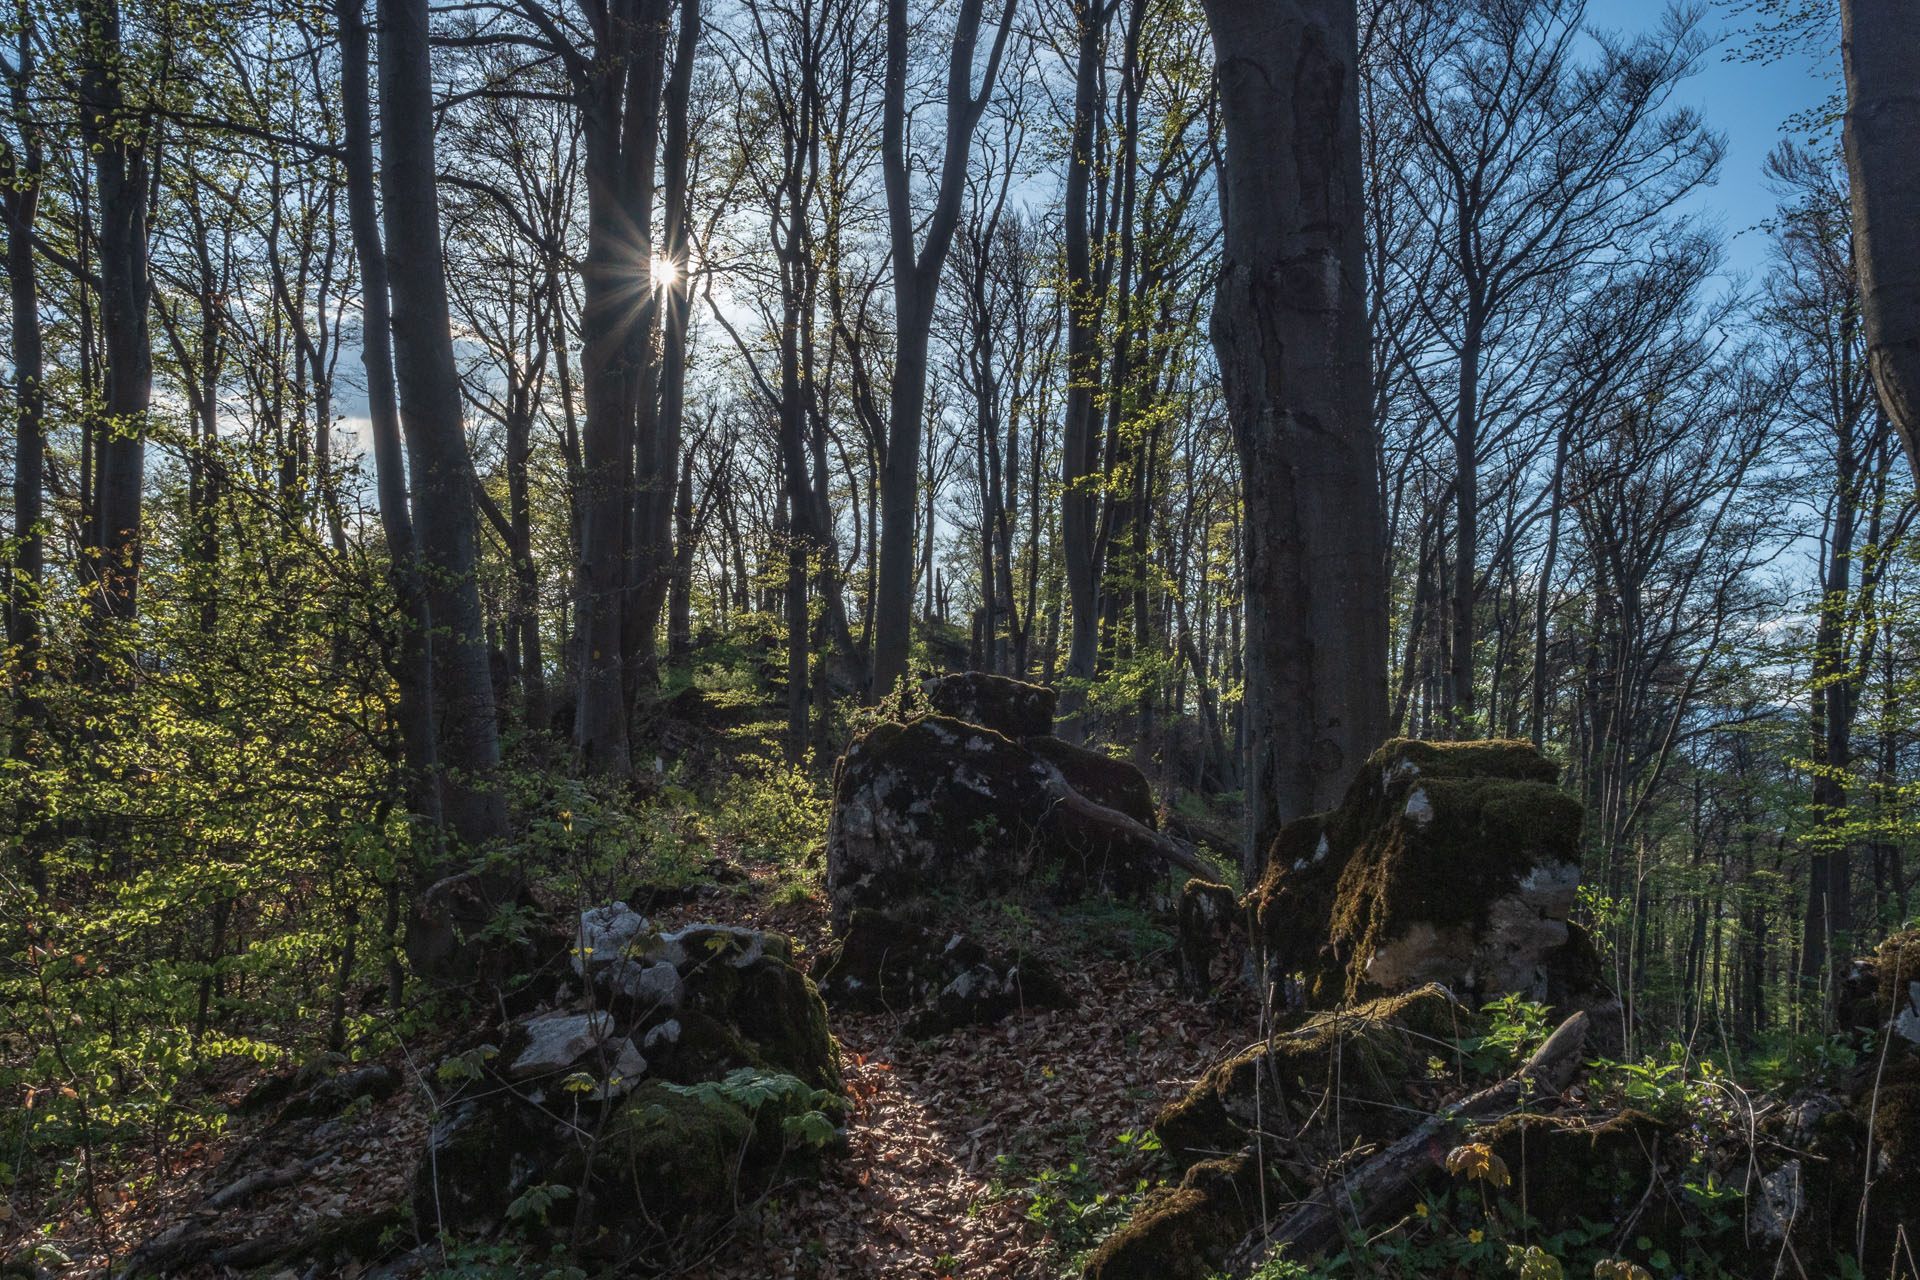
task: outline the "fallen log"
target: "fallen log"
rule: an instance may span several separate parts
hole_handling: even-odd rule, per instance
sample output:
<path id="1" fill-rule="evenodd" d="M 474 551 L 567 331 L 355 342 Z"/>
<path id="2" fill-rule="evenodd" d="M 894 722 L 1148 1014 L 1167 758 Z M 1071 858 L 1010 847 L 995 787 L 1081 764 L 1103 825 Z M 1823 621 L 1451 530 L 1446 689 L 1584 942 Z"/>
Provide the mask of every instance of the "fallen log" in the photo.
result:
<path id="1" fill-rule="evenodd" d="M 1409 1213 L 1417 1196 L 1416 1178 L 1433 1165 L 1433 1151 L 1442 1132 L 1457 1125 L 1495 1121 L 1515 1113 L 1541 1096 L 1556 1096 L 1571 1083 L 1580 1065 L 1589 1027 L 1588 1014 L 1578 1011 L 1564 1021 L 1516 1074 L 1436 1114 L 1354 1171 L 1329 1181 L 1322 1195 L 1303 1203 L 1268 1229 L 1256 1226 L 1228 1256 L 1227 1273 L 1238 1280 L 1247 1276 L 1278 1247 L 1291 1246 L 1299 1258 L 1336 1246 L 1349 1228 L 1371 1226 Z"/>

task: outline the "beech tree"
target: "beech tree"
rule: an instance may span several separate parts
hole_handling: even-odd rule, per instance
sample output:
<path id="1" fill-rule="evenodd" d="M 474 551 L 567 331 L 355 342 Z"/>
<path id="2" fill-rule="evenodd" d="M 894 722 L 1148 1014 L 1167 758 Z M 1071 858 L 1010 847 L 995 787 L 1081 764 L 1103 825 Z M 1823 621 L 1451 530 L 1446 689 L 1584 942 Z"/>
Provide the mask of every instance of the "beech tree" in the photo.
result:
<path id="1" fill-rule="evenodd" d="M 1212 326 L 1222 380 L 1240 455 L 1246 508 L 1245 564 L 1247 866 L 1254 869 L 1283 821 L 1331 805 L 1386 730 L 1386 582 L 1365 305 L 1356 17 L 1352 0 L 1207 0 L 1227 145 L 1221 191 L 1225 238 Z"/>
<path id="2" fill-rule="evenodd" d="M 960 0 L 945 71 L 945 137 L 932 211 L 923 236 L 916 232 L 908 137 L 909 0 L 886 0 L 887 53 L 882 148 L 895 302 L 895 347 L 889 406 L 887 444 L 880 489 L 880 534 L 875 586 L 873 660 L 870 697 L 884 697 L 907 672 L 911 627 L 915 517 L 917 511 L 930 336 L 941 273 L 958 224 L 974 131 L 992 94 L 1013 25 L 1015 0 L 1006 0 L 975 92 L 973 87 L 984 0 Z"/>
<path id="3" fill-rule="evenodd" d="M 477 580 L 478 528 L 444 272 L 436 175 L 427 0 L 381 0 L 379 56 L 382 215 L 393 337 L 393 370 L 417 535 L 417 555 L 431 627 L 428 633 L 437 764 L 442 772 L 441 802 L 449 829 L 461 840 L 476 847 L 504 833 L 506 802 L 493 783 L 500 752 L 484 623 Z"/>
<path id="4" fill-rule="evenodd" d="M 1844 142 L 1852 188 L 1852 213 L 1868 359 L 1881 400 L 1905 443 L 1916 472 L 1920 474 L 1920 89 L 1920 16 L 1906 0 L 1841 0 L 1842 48 L 1847 91 Z"/>

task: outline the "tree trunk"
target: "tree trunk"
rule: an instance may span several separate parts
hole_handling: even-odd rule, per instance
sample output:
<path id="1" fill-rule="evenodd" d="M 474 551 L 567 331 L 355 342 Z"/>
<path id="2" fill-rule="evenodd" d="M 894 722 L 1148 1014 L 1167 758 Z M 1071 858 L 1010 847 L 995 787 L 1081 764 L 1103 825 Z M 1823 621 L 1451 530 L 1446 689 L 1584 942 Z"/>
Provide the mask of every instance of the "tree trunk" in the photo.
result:
<path id="1" fill-rule="evenodd" d="M 1920 16 L 1911 0 L 1841 0 L 1843 58 L 1848 94 L 1844 138 L 1852 195 L 1852 215 L 1870 369 L 1886 411 L 1900 433 L 1916 471 L 1920 474 Z"/>
<path id="2" fill-rule="evenodd" d="M 1104 28 L 1109 13 L 1102 0 L 1088 0 L 1074 9 L 1080 26 L 1077 58 L 1074 123 L 1066 180 L 1063 215 L 1067 282 L 1067 387 L 1062 439 L 1062 486 L 1061 545 L 1065 569 L 1071 636 L 1060 707 L 1060 735 L 1075 742 L 1085 737 L 1080 715 L 1098 655 L 1097 567 L 1094 555 L 1094 500 L 1086 485 L 1093 472 L 1094 383 L 1098 364 L 1097 320 L 1100 301 L 1095 297 L 1088 206 Z"/>
<path id="3" fill-rule="evenodd" d="M 370 107 L 369 45 L 362 0 L 336 0 L 335 10 L 340 32 L 345 170 L 350 224 L 362 283 L 362 357 L 366 378 L 380 520 L 389 556 L 389 571 L 401 617 L 394 676 L 398 687 L 397 706 L 410 810 L 438 835 L 443 824 L 431 699 L 432 677 L 428 637 L 431 626 L 408 499 L 406 471 L 392 366 L 386 259 L 378 225 Z"/>
<path id="4" fill-rule="evenodd" d="M 84 34 L 81 58 L 81 133 L 93 160 L 99 207 L 96 241 L 99 264 L 100 325 L 106 354 L 104 409 L 97 447 L 95 610 L 97 620 L 131 620 L 137 612 L 146 428 L 152 388 L 152 361 L 149 335 L 148 202 L 149 166 L 145 135 L 147 124 L 128 109 L 124 91 L 125 63 L 117 0 L 80 0 L 78 12 Z"/>
<path id="5" fill-rule="evenodd" d="M 947 71 L 944 154 L 934 210 L 918 252 L 907 153 L 906 67 L 909 23 L 906 0 L 886 0 L 887 46 L 882 148 L 895 298 L 896 337 L 895 364 L 890 396 L 887 451 L 882 468 L 871 700 L 884 699 L 907 673 L 911 638 L 912 565 L 929 345 L 934 298 L 959 215 L 974 130 L 993 89 L 1011 26 L 1014 0 L 1007 0 L 977 96 L 972 93 L 972 71 L 984 0 L 960 0 Z"/>
<path id="6" fill-rule="evenodd" d="M 489 656 L 476 574 L 478 531 L 459 382 L 454 360 L 438 215 L 427 1 L 380 0 L 379 78 L 382 145 L 381 186 L 392 314 L 393 360 L 401 423 L 406 439 L 412 502 L 420 527 L 418 546 L 424 590 L 433 624 L 429 637 L 438 761 L 442 768 L 442 805 L 450 829 L 462 842 L 476 847 L 505 833 L 505 801 L 493 784 L 499 753 Z"/>
<path id="7" fill-rule="evenodd" d="M 1456 512 L 1454 579 L 1451 594 L 1451 659 L 1447 690 L 1449 730 L 1456 739 L 1475 736 L 1475 607 L 1479 504 L 1478 463 L 1479 388 L 1482 347 L 1481 323 L 1476 315 L 1468 315 L 1458 369 L 1458 394 L 1455 428 L 1456 475 L 1454 488 Z"/>
<path id="8" fill-rule="evenodd" d="M 576 635 L 578 652 L 575 742 L 589 772 L 622 776 L 630 771 L 627 726 L 626 618 L 636 429 L 652 321 L 651 222 L 654 149 L 660 102 L 660 44 L 667 0 L 620 0 L 612 5 L 580 86 L 588 195 L 588 239 L 581 322 L 582 378 L 586 410 L 580 482 L 581 528 Z"/>
<path id="9" fill-rule="evenodd" d="M 12 106 L 22 131 L 18 152 L 2 151 L 7 267 L 9 276 L 16 445 L 13 487 L 16 547 L 8 605 L 9 641 L 15 646 L 18 677 L 11 751 L 14 761 L 31 767 L 42 712 L 37 664 L 42 635 L 41 604 L 44 565 L 43 502 L 46 446 L 44 420 L 44 363 L 33 230 L 38 211 L 43 155 L 38 131 L 31 126 L 26 101 L 32 54 L 31 31 L 22 3 L 15 65 L 10 84 Z M 30 887 L 44 899 L 49 887 L 34 828 L 41 818 L 30 773 L 25 773 L 16 815 Z"/>
<path id="10" fill-rule="evenodd" d="M 1352 0 L 1206 0 L 1227 141 L 1222 191 L 1225 238 L 1213 331 L 1244 487 L 1246 861 L 1254 869 L 1283 821 L 1333 804 L 1386 729 L 1387 595 L 1363 274 L 1363 211 L 1355 9 Z"/>

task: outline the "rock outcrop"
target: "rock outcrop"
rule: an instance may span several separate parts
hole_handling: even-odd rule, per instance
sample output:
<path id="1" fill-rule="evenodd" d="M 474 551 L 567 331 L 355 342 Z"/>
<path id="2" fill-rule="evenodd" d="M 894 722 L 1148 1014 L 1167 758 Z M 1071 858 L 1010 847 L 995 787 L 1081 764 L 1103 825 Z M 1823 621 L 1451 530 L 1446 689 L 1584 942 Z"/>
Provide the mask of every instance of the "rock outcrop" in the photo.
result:
<path id="1" fill-rule="evenodd" d="M 795 967 L 791 943 L 781 935 L 714 924 L 662 933 L 620 902 L 582 913 L 571 963 L 578 978 L 577 998 L 511 1024 L 500 1044 L 471 1044 L 449 1057 L 438 1074 L 449 1086 L 415 1182 L 414 1217 L 424 1230 L 491 1230 L 529 1188 L 559 1185 L 570 1190 L 548 1210 L 557 1218 L 586 1211 L 607 1228 L 608 1247 L 626 1251 L 668 1250 L 693 1240 L 780 1179 L 808 1169 L 841 1115 L 838 1053 L 815 985 Z"/>
<path id="2" fill-rule="evenodd" d="M 1138 898 L 1167 885 L 1169 866 L 1213 878 L 1213 868 L 1154 828 L 1150 789 L 1133 767 L 1041 735 L 1016 739 L 990 726 L 934 714 L 880 725 L 855 740 L 838 764 L 827 852 L 827 885 L 834 924 L 844 929 L 855 907 L 895 908 L 933 894 L 1003 894 L 1019 888 L 1062 899 L 1101 893 Z M 1011 728 L 1034 727 L 1040 718 L 1029 713 L 1027 695 L 991 697 L 1000 684 L 1033 689 L 1002 678 L 975 674 L 938 683 L 966 693 L 940 694 L 945 705 L 966 706 Z"/>
<path id="3" fill-rule="evenodd" d="M 1260 945 L 1274 973 L 1299 975 L 1305 1006 L 1317 1009 L 1437 982 L 1471 1003 L 1512 992 L 1559 1006 L 1590 1009 L 1599 1024 L 1608 1020 L 1597 965 L 1567 922 L 1580 880 L 1582 806 L 1555 785 L 1558 767 L 1521 742 L 1426 743 L 1390 741 L 1369 759 L 1338 809 L 1287 823 L 1270 852 L 1262 879 L 1249 899 Z"/>
<path id="4" fill-rule="evenodd" d="M 1070 1004 L 1072 999 L 1050 966 L 1035 955 L 1001 955 L 964 934 L 935 931 L 875 910 L 856 908 L 846 929 L 817 958 L 812 973 L 823 997 L 832 1008 L 900 1014 L 906 1034 L 922 1038 L 959 1027 L 993 1022 L 1024 1008 L 1056 1008 Z"/>
<path id="5" fill-rule="evenodd" d="M 1056 693 L 1050 688 L 984 672 L 970 671 L 931 678 L 923 682 L 920 689 L 934 713 L 994 730 L 1009 738 L 1018 739 L 1051 734 L 1056 711 Z"/>

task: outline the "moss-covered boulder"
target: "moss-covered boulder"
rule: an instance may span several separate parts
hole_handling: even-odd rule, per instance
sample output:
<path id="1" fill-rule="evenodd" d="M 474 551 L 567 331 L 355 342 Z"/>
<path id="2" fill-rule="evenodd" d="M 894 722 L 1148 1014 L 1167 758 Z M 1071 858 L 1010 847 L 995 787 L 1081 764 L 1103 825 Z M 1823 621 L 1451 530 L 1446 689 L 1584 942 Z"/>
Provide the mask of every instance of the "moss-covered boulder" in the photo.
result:
<path id="1" fill-rule="evenodd" d="M 665 1248 L 682 1225 L 727 1215 L 797 1168 L 790 1156 L 818 1150 L 826 1110 L 837 1114 L 841 1082 L 837 1050 L 818 990 L 795 966 L 791 941 L 782 935 L 711 924 L 662 934 L 642 920 L 615 940 L 601 939 L 609 953 L 580 975 L 580 999 L 501 1028 L 494 1044 L 475 1041 L 445 1063 L 439 1076 L 452 1090 L 415 1179 L 415 1219 L 432 1230 L 484 1231 L 500 1225 L 516 1197 L 541 1184 L 598 1189 L 549 1206 L 556 1219 L 580 1212 L 616 1213 L 623 1247 L 639 1248 L 642 1236 Z M 596 981 L 623 965 L 671 968 L 679 994 L 672 1003 L 599 999 Z M 785 1121 L 812 1112 L 807 1137 L 788 1132 Z"/>
<path id="2" fill-rule="evenodd" d="M 730 1053 L 739 1053 L 745 1061 L 725 1063 L 729 1066 L 755 1066 L 790 1074 L 815 1087 L 837 1092 L 841 1089 L 838 1049 L 829 1029 L 825 1007 L 813 982 L 793 965 L 790 939 L 774 934 L 763 935 L 772 940 L 748 964 L 733 963 L 743 954 L 737 934 L 715 931 L 689 938 L 689 962 L 683 974 L 685 996 L 679 1019 L 684 1029 L 676 1050 L 696 1044 L 701 1026 L 721 1027 L 728 1035 L 718 1038 Z"/>
<path id="3" fill-rule="evenodd" d="M 1880 1033 L 1889 1031 L 1912 1048 L 1920 1051 L 1920 930 L 1905 930 L 1891 935 L 1872 953 L 1854 960 L 1842 993 L 1839 1012 L 1842 1024 L 1853 1030 Z"/>
<path id="4" fill-rule="evenodd" d="M 959 1027 L 993 1022 L 1024 1008 L 1055 1008 L 1072 1003 L 1071 997 L 1048 963 L 1036 955 L 1006 955 L 994 951 L 961 933 L 933 930 L 870 908 L 855 909 L 845 931 L 818 955 L 812 974 L 823 996 L 833 1007 L 902 1015 L 909 1035 L 930 1036 Z"/>
<path id="5" fill-rule="evenodd" d="M 835 926 L 843 929 L 856 907 L 898 908 L 931 894 L 1000 895 L 1019 888 L 1064 900 L 1099 893 L 1138 898 L 1166 882 L 1168 857 L 1192 859 L 1148 826 L 1076 792 L 1057 766 L 1027 745 L 986 727 L 932 714 L 911 721 L 884 723 L 855 739 L 837 766 L 827 854 L 827 886 Z"/>
<path id="6" fill-rule="evenodd" d="M 1415 991 L 1313 1016 L 1297 1029 L 1276 1036 L 1212 1068 L 1186 1096 L 1161 1112 L 1153 1126 L 1165 1149 L 1182 1166 L 1238 1153 L 1258 1132 L 1280 1140 L 1272 1147 L 1297 1154 L 1314 1149 L 1318 1137 L 1306 1129 L 1332 1118 L 1326 1103 L 1337 1098 L 1343 1137 L 1383 1141 L 1399 1136 L 1417 1122 L 1419 1101 L 1408 1086 L 1426 1078 L 1430 1059 L 1448 1057 L 1453 1040 L 1478 1034 L 1483 1021 L 1436 984 Z M 1313 1171 L 1302 1167 L 1293 1171 L 1305 1187 Z"/>
<path id="7" fill-rule="evenodd" d="M 1160 1188 L 1148 1194 L 1127 1224 L 1101 1244 L 1088 1259 L 1083 1275 L 1089 1280 L 1208 1280 L 1224 1267 L 1228 1253 L 1258 1218 L 1260 1203 L 1259 1170 L 1251 1155 L 1244 1154 L 1205 1162 L 1190 1168 L 1177 1187 Z"/>
<path id="8" fill-rule="evenodd" d="M 1508 1196 L 1552 1229 L 1581 1222 L 1618 1222 L 1637 1212 L 1636 1229 L 1676 1254 L 1700 1231 L 1687 1232 L 1694 1207 L 1679 1193 L 1689 1154 L 1688 1146 L 1676 1140 L 1672 1125 L 1640 1111 L 1631 1109 L 1605 1116 L 1528 1114 L 1511 1116 L 1471 1136 L 1487 1145 L 1503 1160 L 1514 1182 Z M 1737 1219 L 1731 1224 L 1734 1237 L 1741 1235 Z"/>
<path id="9" fill-rule="evenodd" d="M 1056 710 L 1056 695 L 1054 689 L 976 670 L 929 678 L 920 686 L 929 706 L 940 715 L 994 730 L 1010 738 L 1020 739 L 1051 734 Z"/>
<path id="10" fill-rule="evenodd" d="M 1401 740 L 1388 743 L 1370 758 L 1338 809 L 1287 823 L 1277 838 L 1251 900 L 1261 945 L 1276 971 L 1300 975 L 1308 1007 L 1325 1008 L 1380 992 L 1406 991 L 1436 981 L 1473 1000 L 1516 991 L 1547 1000 L 1551 957 L 1570 940 L 1566 919 L 1579 884 L 1581 805 L 1555 785 L 1556 767 L 1523 742 L 1427 743 Z"/>
<path id="11" fill-rule="evenodd" d="M 1093 803 L 1119 812 L 1151 829 L 1158 830 L 1158 814 L 1150 784 L 1142 771 L 1131 762 L 1051 736 L 1024 738 L 1023 744 L 1057 768 L 1070 787 Z"/>
<path id="12" fill-rule="evenodd" d="M 412 1199 L 414 1220 L 422 1233 L 488 1231 L 504 1222 L 509 1205 L 531 1186 L 550 1179 L 550 1174 L 574 1147 L 574 1136 L 566 1119 L 524 1099 L 499 1081 L 488 1092 L 455 1103 L 436 1118 L 414 1181 Z"/>

